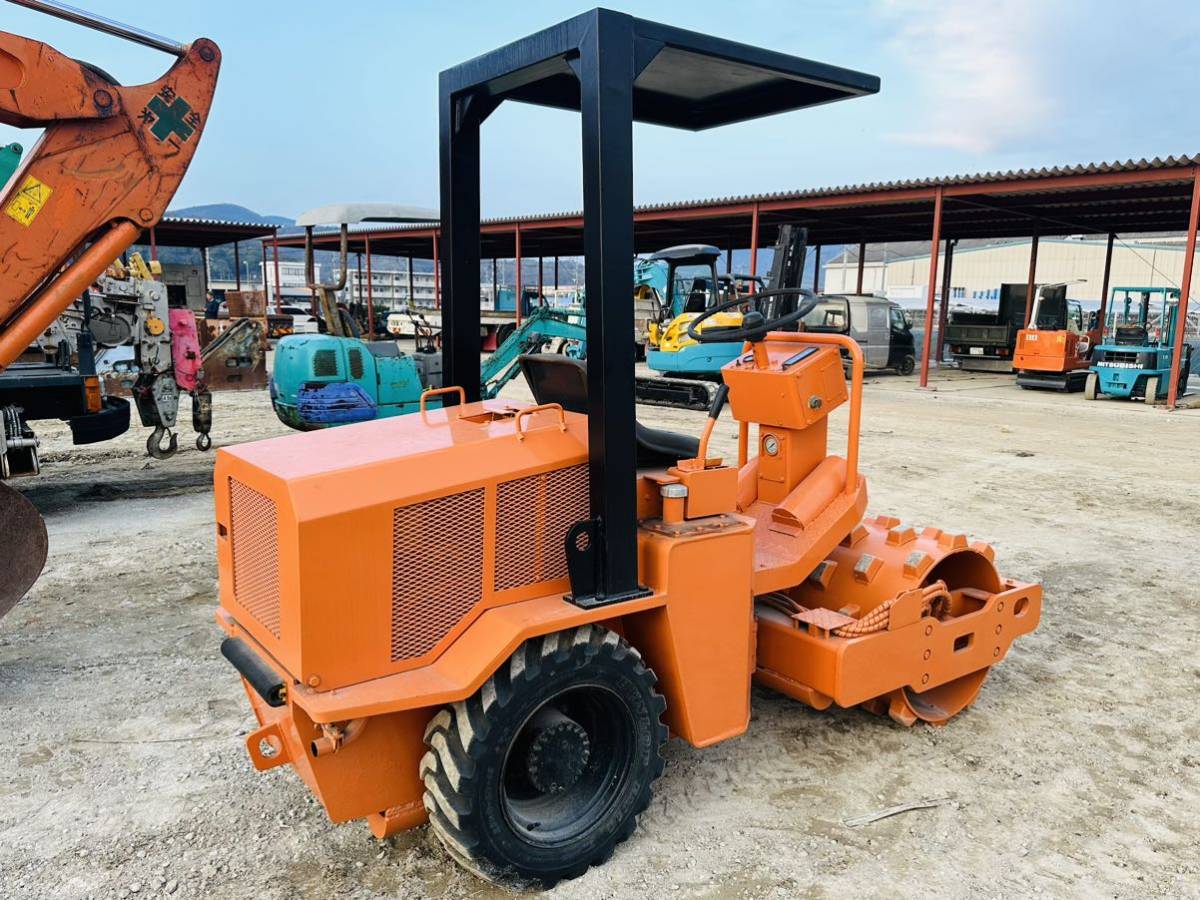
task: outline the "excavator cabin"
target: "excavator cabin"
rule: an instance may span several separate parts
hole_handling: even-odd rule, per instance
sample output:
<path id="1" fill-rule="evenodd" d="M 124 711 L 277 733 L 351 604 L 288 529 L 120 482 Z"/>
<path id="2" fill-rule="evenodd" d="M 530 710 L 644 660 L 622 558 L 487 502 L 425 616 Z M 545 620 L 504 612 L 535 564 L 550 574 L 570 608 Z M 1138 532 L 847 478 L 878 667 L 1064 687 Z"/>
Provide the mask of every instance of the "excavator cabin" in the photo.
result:
<path id="1" fill-rule="evenodd" d="M 1015 638 L 1037 627 L 1042 589 L 1000 577 L 990 548 L 963 537 L 867 514 L 867 486 L 858 464 L 864 362 L 849 337 L 789 331 L 816 303 L 799 288 L 761 293 L 736 329 L 706 335 L 703 325 L 745 298 L 710 306 L 688 326 L 691 339 L 740 342 L 700 434 L 684 436 L 641 427 L 634 414 L 632 124 L 640 121 L 696 130 L 877 91 L 875 77 L 597 9 L 441 73 L 441 230 L 445 257 L 445 388 L 425 392 L 417 413 L 220 450 L 215 475 L 222 651 L 241 676 L 260 726 L 246 741 L 255 768 L 291 765 L 336 822 L 365 817 L 378 837 L 428 821 L 446 851 L 474 872 L 505 883 L 549 885 L 601 863 L 631 834 L 664 765 L 661 748 L 671 735 L 703 748 L 747 729 L 753 678 L 812 707 L 862 706 L 902 724 L 943 723 L 969 705 Z M 504 99 L 582 112 L 588 360 L 526 356 L 521 364 L 537 401 L 479 400 L 480 126 Z M 727 405 L 740 430 L 737 458 L 724 458 L 709 447 L 713 428 Z M 845 414 L 849 425 L 844 455 L 829 450 L 829 416 Z"/>

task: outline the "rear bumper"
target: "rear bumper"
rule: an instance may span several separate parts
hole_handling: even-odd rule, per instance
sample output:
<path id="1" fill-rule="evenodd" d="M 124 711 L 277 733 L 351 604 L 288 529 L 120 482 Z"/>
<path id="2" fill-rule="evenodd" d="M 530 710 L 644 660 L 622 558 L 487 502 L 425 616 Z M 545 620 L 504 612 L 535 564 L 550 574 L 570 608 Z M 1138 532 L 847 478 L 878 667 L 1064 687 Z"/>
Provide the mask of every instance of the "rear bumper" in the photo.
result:
<path id="1" fill-rule="evenodd" d="M 1129 369 L 1099 366 L 1089 370 L 1097 374 L 1099 383 L 1099 391 L 1108 396 L 1128 399 L 1144 393 L 1145 387 L 1145 379 L 1152 373 L 1139 369 Z"/>
<path id="2" fill-rule="evenodd" d="M 100 412 L 69 418 L 68 423 L 72 432 L 73 443 L 78 446 L 106 441 L 120 436 L 128 430 L 130 423 L 130 403 L 123 398 L 110 396 L 105 398 L 103 407 Z"/>
<path id="3" fill-rule="evenodd" d="M 960 369 L 967 371 L 1001 372 L 1006 373 L 1013 371 L 1013 359 L 993 356 L 966 355 L 955 353 L 954 357 Z"/>

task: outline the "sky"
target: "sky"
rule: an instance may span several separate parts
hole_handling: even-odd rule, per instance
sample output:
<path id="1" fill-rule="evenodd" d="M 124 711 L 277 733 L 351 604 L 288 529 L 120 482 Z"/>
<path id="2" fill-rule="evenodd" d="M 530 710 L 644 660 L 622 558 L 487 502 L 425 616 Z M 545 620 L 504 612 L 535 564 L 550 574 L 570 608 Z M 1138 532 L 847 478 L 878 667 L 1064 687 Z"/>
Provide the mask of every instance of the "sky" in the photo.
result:
<path id="1" fill-rule="evenodd" d="M 639 16 L 878 75 L 883 82 L 880 94 L 699 133 L 638 125 L 635 134 L 635 200 L 646 203 L 1118 159 L 1200 153 L 1200 115 L 1187 87 L 1196 80 L 1200 9 L 1195 0 L 1158 0 L 1144 4 L 1106 0 L 876 0 L 614 2 L 607 5 Z M 203 35 L 220 44 L 224 59 L 216 100 L 196 158 L 171 208 L 230 201 L 262 213 L 292 216 L 318 205 L 356 200 L 379 200 L 437 207 L 437 72 L 589 8 L 586 4 L 537 0 L 518 3 L 351 0 L 333 4 L 294 0 L 213 0 L 148 4 L 140 0 L 73 0 L 90 10 L 185 42 Z M 578 114 L 505 103 L 483 126 L 483 204 L 485 217 L 581 208 Z M 0 29 L 45 41 L 70 56 L 93 62 L 127 85 L 154 80 L 170 65 L 171 57 L 1 2 Z M 0 125 L 0 145 L 18 139 L 29 149 L 37 135 Z"/>

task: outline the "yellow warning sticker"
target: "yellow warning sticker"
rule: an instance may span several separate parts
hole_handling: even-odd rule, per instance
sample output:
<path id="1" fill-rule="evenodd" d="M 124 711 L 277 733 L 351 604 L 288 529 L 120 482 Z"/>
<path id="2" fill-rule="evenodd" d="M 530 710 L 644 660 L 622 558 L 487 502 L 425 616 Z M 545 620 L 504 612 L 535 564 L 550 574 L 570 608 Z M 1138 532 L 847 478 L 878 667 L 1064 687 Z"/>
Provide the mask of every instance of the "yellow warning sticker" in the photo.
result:
<path id="1" fill-rule="evenodd" d="M 52 193 L 52 188 L 32 176 L 28 176 L 18 191 L 6 207 L 5 211 L 8 216 L 24 226 L 29 226 L 40 212 Z"/>

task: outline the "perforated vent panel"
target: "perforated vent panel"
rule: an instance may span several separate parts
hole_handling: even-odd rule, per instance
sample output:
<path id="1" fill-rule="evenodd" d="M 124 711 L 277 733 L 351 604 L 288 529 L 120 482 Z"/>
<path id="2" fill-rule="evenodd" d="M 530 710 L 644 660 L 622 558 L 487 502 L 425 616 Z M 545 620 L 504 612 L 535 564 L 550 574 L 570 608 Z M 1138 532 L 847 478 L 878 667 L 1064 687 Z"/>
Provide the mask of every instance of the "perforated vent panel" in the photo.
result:
<path id="1" fill-rule="evenodd" d="M 232 543 L 234 600 L 275 637 L 280 638 L 280 612 L 277 508 L 274 501 L 231 477 L 229 481 L 230 495 L 230 536 Z"/>
<path id="2" fill-rule="evenodd" d="M 314 377 L 334 377 L 338 375 L 338 362 L 336 352 L 331 349 L 321 349 L 314 352 L 312 363 Z"/>
<path id="3" fill-rule="evenodd" d="M 574 523 L 588 517 L 588 466 L 583 464 L 501 483 L 498 487 L 496 591 L 564 577 L 567 573 L 564 543 L 567 532 Z"/>
<path id="4" fill-rule="evenodd" d="M 360 380 L 364 377 L 364 368 L 362 356 L 360 351 L 356 349 L 352 349 L 348 351 L 348 360 L 351 379 Z"/>
<path id="5" fill-rule="evenodd" d="M 398 508 L 393 513 L 393 571 L 391 659 L 395 662 L 421 657 L 430 652 L 480 600 L 482 595 L 484 517 L 484 492 L 482 488 Z"/>

